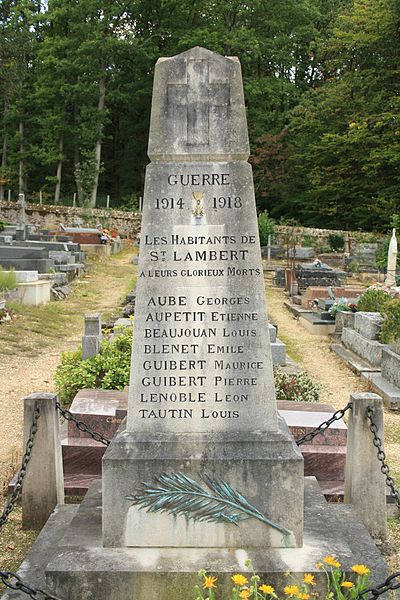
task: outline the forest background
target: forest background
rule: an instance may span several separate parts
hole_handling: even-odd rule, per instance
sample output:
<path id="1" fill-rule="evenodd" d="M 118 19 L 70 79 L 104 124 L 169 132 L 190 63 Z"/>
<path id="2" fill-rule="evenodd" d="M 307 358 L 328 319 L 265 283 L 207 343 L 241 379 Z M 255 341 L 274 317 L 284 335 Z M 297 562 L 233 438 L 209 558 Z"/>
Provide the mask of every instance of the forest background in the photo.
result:
<path id="1" fill-rule="evenodd" d="M 198 44 L 226 56 L 239 56 L 242 66 L 258 210 L 267 210 L 273 218 L 295 219 L 305 225 L 349 229 L 385 230 L 400 207 L 400 0 L 151 0 L 0 0 L 0 133 L 1 137 L 0 200 L 12 189 L 14 195 L 24 191 L 28 200 L 37 201 L 40 193 L 45 202 L 70 204 L 74 192 L 80 205 L 103 206 L 108 193 L 113 207 L 137 208 L 144 180 L 154 64 L 160 56 L 172 56 Z"/>

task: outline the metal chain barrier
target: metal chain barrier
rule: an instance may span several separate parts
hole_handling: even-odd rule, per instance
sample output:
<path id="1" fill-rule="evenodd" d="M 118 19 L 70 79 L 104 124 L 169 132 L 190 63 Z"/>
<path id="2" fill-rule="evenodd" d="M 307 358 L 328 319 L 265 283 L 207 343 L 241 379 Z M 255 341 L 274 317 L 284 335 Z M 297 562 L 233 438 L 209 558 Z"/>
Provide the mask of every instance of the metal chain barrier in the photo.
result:
<path id="1" fill-rule="evenodd" d="M 375 588 L 370 588 L 365 590 L 358 595 L 359 600 L 374 600 L 386 592 L 395 590 L 400 589 L 400 572 L 396 572 L 390 576 L 381 584 Z M 372 594 L 366 598 L 365 594 Z"/>
<path id="2" fill-rule="evenodd" d="M 373 419 L 374 411 L 372 407 L 368 405 L 367 410 L 367 416 L 370 422 L 370 429 L 373 435 L 373 443 L 377 450 L 377 457 L 381 465 L 381 471 L 385 476 L 386 485 L 389 487 L 391 495 L 395 500 L 396 505 L 400 510 L 400 491 L 396 489 L 394 479 L 390 475 L 390 469 L 386 461 L 386 455 L 382 448 L 382 441 L 377 434 L 378 429 Z"/>
<path id="3" fill-rule="evenodd" d="M 106 438 L 100 433 L 93 430 L 85 423 L 77 419 L 71 412 L 66 409 L 62 408 L 59 402 L 57 400 L 56 405 L 57 409 L 64 418 L 68 421 L 74 422 L 77 428 L 81 431 L 87 433 L 95 440 L 102 443 L 107 446 L 110 444 L 110 440 Z"/>
<path id="4" fill-rule="evenodd" d="M 16 574 L 12 572 L 7 571 L 7 572 L 0 571 L 0 579 L 3 584 L 8 588 L 14 590 L 22 591 L 33 599 L 36 600 L 61 600 L 54 596 L 50 595 L 44 591 L 36 588 L 23 582 L 23 580 Z"/>
<path id="5" fill-rule="evenodd" d="M 322 433 L 332 425 L 336 421 L 342 419 L 345 414 L 348 410 L 352 409 L 352 403 L 350 402 L 342 409 L 338 410 L 334 413 L 330 419 L 322 423 L 315 429 L 296 440 L 296 443 L 298 446 L 307 442 L 311 441 L 313 438 Z"/>
<path id="6" fill-rule="evenodd" d="M 35 404 L 32 420 L 32 423 L 21 466 L 18 473 L 14 489 L 6 506 L 0 518 L 0 530 L 7 522 L 10 514 L 13 510 L 21 492 L 24 478 L 26 474 L 26 470 L 30 459 L 33 446 L 38 427 L 37 428 L 37 423 L 40 416 L 40 410 L 36 403 Z"/>

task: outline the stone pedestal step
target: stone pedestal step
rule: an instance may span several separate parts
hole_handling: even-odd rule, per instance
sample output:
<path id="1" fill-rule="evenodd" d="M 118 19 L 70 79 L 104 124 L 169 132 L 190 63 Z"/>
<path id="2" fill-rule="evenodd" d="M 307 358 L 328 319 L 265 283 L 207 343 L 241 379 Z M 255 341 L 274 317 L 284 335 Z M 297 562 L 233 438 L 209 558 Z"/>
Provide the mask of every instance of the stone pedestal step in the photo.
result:
<path id="1" fill-rule="evenodd" d="M 317 583 L 316 587 L 322 598 L 327 589 L 321 587 L 325 582 L 325 576 L 314 567 L 324 556 L 334 553 L 338 556 L 345 572 L 350 574 L 352 565 L 367 562 L 373 573 L 372 585 L 384 581 L 387 575 L 385 562 L 363 525 L 351 507 L 342 505 L 327 505 L 322 496 L 315 481 L 306 479 L 305 499 L 304 548 L 289 549 L 233 552 L 227 549 L 211 549 L 185 548 L 180 551 L 161 550 L 156 548 L 146 550 L 103 548 L 101 541 L 101 499 L 98 486 L 90 492 L 81 506 L 69 505 L 57 507 L 34 544 L 21 568 L 20 573 L 24 580 L 62 598 L 80 598 L 84 588 L 88 598 L 99 600 L 130 600 L 137 597 L 136 590 L 142 590 L 145 583 L 149 585 L 147 598 L 174 598 L 177 583 L 187 582 L 182 598 L 192 598 L 194 585 L 198 580 L 197 573 L 200 568 L 210 569 L 217 576 L 220 589 L 232 589 L 231 579 L 232 573 L 245 572 L 244 560 L 251 559 L 257 573 L 280 592 L 287 583 L 284 572 L 290 570 L 300 582 L 305 572 L 314 573 Z M 27 598 L 22 591 L 8 591 L 3 600 Z"/>
<path id="2" fill-rule="evenodd" d="M 335 328 L 335 323 L 321 318 L 317 313 L 311 312 L 300 314 L 299 321 L 304 328 L 310 333 L 314 335 L 328 335 L 334 332 Z"/>
<path id="3" fill-rule="evenodd" d="M 331 345 L 331 350 L 337 354 L 346 364 L 352 371 L 359 375 L 364 372 L 369 373 L 377 373 L 381 372 L 377 368 L 372 366 L 364 360 L 357 355 L 352 351 L 341 344 L 335 344 L 337 343 Z"/>
<path id="4" fill-rule="evenodd" d="M 369 382 L 373 392 L 375 392 L 383 398 L 384 405 L 391 410 L 400 411 L 400 389 L 388 381 L 380 373 L 364 372 L 360 374 L 362 378 Z"/>

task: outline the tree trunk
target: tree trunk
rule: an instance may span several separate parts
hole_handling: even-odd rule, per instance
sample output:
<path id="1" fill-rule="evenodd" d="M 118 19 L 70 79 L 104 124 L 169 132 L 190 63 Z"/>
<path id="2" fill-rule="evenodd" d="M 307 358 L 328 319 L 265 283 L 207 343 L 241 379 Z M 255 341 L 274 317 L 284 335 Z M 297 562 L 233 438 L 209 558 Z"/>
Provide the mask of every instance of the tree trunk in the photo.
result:
<path id="1" fill-rule="evenodd" d="M 78 165 L 79 167 L 80 154 L 79 145 L 76 143 L 74 147 L 74 168 L 75 180 L 77 192 L 78 206 L 82 206 L 83 198 L 83 190 L 79 176 Z"/>
<path id="2" fill-rule="evenodd" d="M 59 159 L 57 167 L 57 171 L 56 175 L 57 179 L 55 190 L 55 194 L 54 198 L 55 204 L 58 204 L 60 200 L 61 180 L 62 175 L 63 153 L 63 137 L 61 134 L 59 141 Z"/>
<path id="3" fill-rule="evenodd" d="M 25 189 L 24 166 L 24 124 L 22 120 L 20 120 L 19 125 L 19 132 L 20 144 L 19 148 L 20 152 L 19 165 L 19 174 L 18 181 L 19 193 L 25 193 Z"/>
<path id="4" fill-rule="evenodd" d="M 78 199 L 77 205 L 82 207 L 83 199 L 83 191 L 81 183 L 79 176 L 79 172 L 78 169 L 80 157 L 80 151 L 79 144 L 77 141 L 74 146 L 74 156 L 73 160 L 74 168 L 74 174 L 77 193 L 77 201 Z M 78 106 L 74 103 L 73 112 L 73 119 L 74 125 L 75 131 L 77 127 L 78 111 Z M 75 138 L 77 135 L 75 132 Z"/>
<path id="5" fill-rule="evenodd" d="M 4 175 L 7 163 L 7 155 L 8 147 L 7 132 L 4 128 L 4 133 L 2 150 L 1 171 L 4 178 Z M 4 201 L 4 184 L 0 178 L 0 201 Z M 4 100 L 4 120 L 6 119 L 6 115 L 8 111 L 8 102 L 6 98 Z"/>
<path id="6" fill-rule="evenodd" d="M 101 159 L 102 137 L 102 126 L 99 132 L 99 138 L 96 144 L 95 151 L 96 172 L 95 173 L 93 186 L 91 198 L 91 206 L 94 207 L 96 206 L 97 193 L 99 177 L 100 165 Z M 105 102 L 106 82 L 104 76 L 99 82 L 99 91 L 98 112 L 102 112 L 104 109 Z"/>

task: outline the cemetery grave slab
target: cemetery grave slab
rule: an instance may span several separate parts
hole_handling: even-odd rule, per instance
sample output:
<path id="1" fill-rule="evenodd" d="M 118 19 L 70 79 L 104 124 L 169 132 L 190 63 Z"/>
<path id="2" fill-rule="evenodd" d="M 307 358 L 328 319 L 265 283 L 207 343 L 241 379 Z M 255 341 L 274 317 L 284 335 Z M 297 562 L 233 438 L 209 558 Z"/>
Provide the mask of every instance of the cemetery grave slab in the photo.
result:
<path id="1" fill-rule="evenodd" d="M 330 347 L 332 351 L 339 356 L 352 371 L 358 375 L 364 373 L 379 373 L 379 368 L 371 366 L 368 362 L 364 360 L 357 354 L 352 351 L 341 344 L 333 343 Z"/>
<path id="2" fill-rule="evenodd" d="M 302 549 L 259 550 L 252 548 L 230 550 L 172 549 L 168 552 L 155 548 L 131 549 L 102 548 L 101 539 L 101 482 L 94 485 L 84 500 L 79 515 L 76 506 L 70 505 L 57 508 L 40 534 L 19 571 L 20 576 L 37 586 L 51 591 L 62 598 L 81 598 L 83 589 L 87 600 L 137 600 L 144 597 L 148 600 L 167 600 L 192 597 L 194 585 L 198 582 L 197 571 L 203 568 L 218 578 L 219 590 L 227 595 L 232 587 L 230 578 L 233 573 L 246 573 L 245 560 L 250 559 L 257 573 L 266 581 L 280 591 L 289 583 L 283 572 L 290 571 L 300 579 L 305 572 L 314 573 L 317 583 L 315 591 L 323 593 L 324 577 L 314 566 L 325 556 L 334 554 L 339 558 L 345 571 L 349 572 L 352 564 L 368 564 L 373 570 L 373 581 L 378 584 L 387 577 L 385 562 L 360 520 L 349 506 L 325 503 L 314 478 L 307 478 L 305 488 L 305 512 L 304 545 Z M 27 595 L 17 591 L 8 591 L 1 600 L 24 600 Z M 97 588 L 95 595 L 90 591 Z"/>
<path id="3" fill-rule="evenodd" d="M 400 388 L 396 386 L 385 378 L 381 373 L 368 372 L 360 373 L 362 378 L 369 383 L 373 391 L 383 397 L 384 405 L 391 410 L 400 411 Z"/>

